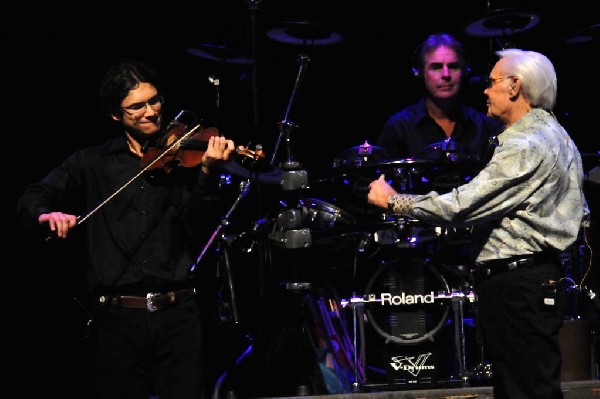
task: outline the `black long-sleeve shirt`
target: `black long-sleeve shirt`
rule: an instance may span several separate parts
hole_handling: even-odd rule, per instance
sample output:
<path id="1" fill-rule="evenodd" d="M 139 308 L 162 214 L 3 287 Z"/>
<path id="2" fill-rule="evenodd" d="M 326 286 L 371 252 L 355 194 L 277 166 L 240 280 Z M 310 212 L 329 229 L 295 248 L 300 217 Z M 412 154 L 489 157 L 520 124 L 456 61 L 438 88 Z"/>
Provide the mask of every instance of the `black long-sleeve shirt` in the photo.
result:
<path id="1" fill-rule="evenodd" d="M 17 203 L 17 214 L 24 228 L 28 230 L 41 229 L 37 219 L 41 214 L 56 211 L 87 217 L 78 228 L 85 229 L 88 283 L 91 290 L 99 294 L 120 293 L 139 294 L 189 286 L 194 282 L 190 269 L 201 246 L 194 239 L 216 225 L 219 213 L 214 210 L 218 199 L 218 178 L 202 173 L 199 167 L 189 168 L 179 167 L 168 173 L 160 169 L 149 170 L 134 178 L 141 170 L 140 159 L 129 151 L 125 138 L 112 139 L 101 145 L 78 150 L 41 180 L 28 186 Z"/>
<path id="2" fill-rule="evenodd" d="M 446 140 L 446 135 L 440 126 L 428 115 L 425 104 L 425 97 L 416 103 L 410 105 L 391 116 L 384 125 L 375 144 L 383 148 L 395 159 L 410 157 L 420 157 L 429 145 Z M 456 125 L 452 133 L 452 140 L 461 146 L 469 155 L 473 155 L 476 159 L 485 158 L 490 138 L 499 134 L 504 127 L 500 122 L 487 116 L 461 102 L 457 108 Z"/>

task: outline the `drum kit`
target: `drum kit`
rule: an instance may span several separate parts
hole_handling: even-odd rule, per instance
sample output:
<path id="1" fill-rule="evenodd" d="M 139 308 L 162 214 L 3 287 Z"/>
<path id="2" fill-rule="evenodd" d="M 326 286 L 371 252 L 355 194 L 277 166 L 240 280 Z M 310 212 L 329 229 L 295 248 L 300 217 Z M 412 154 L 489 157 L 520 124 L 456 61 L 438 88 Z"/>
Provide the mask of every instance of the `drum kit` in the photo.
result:
<path id="1" fill-rule="evenodd" d="M 475 316 L 476 302 L 471 283 L 468 251 L 471 228 L 450 228 L 427 225 L 412 219 L 392 215 L 367 203 L 368 184 L 383 173 L 398 192 L 424 194 L 433 190 L 444 193 L 470 181 L 482 166 L 456 143 L 444 142 L 432 144 L 427 158 L 391 159 L 384 149 L 365 143 L 343 151 L 334 158 L 330 170 L 308 174 L 299 163 L 288 158 L 278 166 L 243 175 L 248 179 L 272 186 L 278 185 L 280 197 L 276 209 L 267 210 L 267 215 L 249 231 L 244 231 L 229 239 L 229 243 L 246 240 L 245 248 L 269 247 L 273 286 L 286 287 L 281 295 L 303 296 L 312 302 L 327 299 L 336 303 L 340 312 L 303 314 L 306 304 L 292 310 L 300 319 L 311 318 L 316 326 L 337 326 L 337 336 L 353 344 L 344 351 L 344 358 L 352 357 L 352 389 L 359 390 L 406 385 L 414 386 L 436 383 L 462 384 L 489 377 L 489 368 L 485 368 L 479 336 L 470 320 Z M 419 373 L 405 363 L 420 357 Z M 338 319 L 344 320 L 347 330 L 340 330 Z M 327 287 L 326 292 L 315 295 L 322 287 Z M 328 319 L 334 313 L 336 321 Z"/>
<path id="2" fill-rule="evenodd" d="M 295 345 L 302 348 L 320 346 L 332 355 L 334 365 L 345 369 L 343 386 L 351 385 L 353 391 L 420 386 L 445 383 L 463 385 L 489 382 L 492 377 L 490 364 L 486 361 L 477 321 L 477 299 L 472 287 L 469 247 L 471 227 L 451 228 L 427 225 L 412 219 L 393 215 L 367 203 L 368 184 L 382 175 L 399 193 L 424 194 L 433 191 L 443 194 L 469 182 L 483 167 L 477 156 L 451 139 L 431 144 L 415 157 L 394 159 L 385 149 L 365 142 L 338 153 L 327 170 L 308 173 L 294 157 L 292 144 L 298 126 L 289 119 L 296 92 L 310 62 L 307 51 L 313 46 L 325 46 L 340 43 L 344 37 L 329 26 L 305 21 L 288 21 L 265 33 L 271 40 L 303 48 L 297 57 L 298 69 L 294 85 L 279 128 L 279 134 L 270 160 L 251 165 L 228 164 L 222 179 L 222 186 L 234 186 L 239 180 L 239 194 L 212 237 L 219 237 L 220 248 L 259 256 L 261 275 L 268 275 L 258 284 L 276 286 L 274 297 L 266 300 L 273 308 L 289 302 L 294 309 L 284 309 L 286 324 L 272 341 L 281 342 L 290 334 L 296 341 L 308 337 L 309 345 Z M 520 9 L 490 9 L 484 16 L 469 22 L 464 28 L 466 34 L 475 37 L 505 40 L 514 35 L 534 28 L 540 21 L 539 16 Z M 270 202 L 261 195 L 258 219 L 246 221 L 250 227 L 234 233 L 233 212 L 254 186 L 267 187 L 277 198 Z M 218 45 L 202 44 L 187 50 L 191 55 L 222 64 L 255 65 L 255 59 L 242 51 Z M 225 255 L 234 322 L 238 322 L 231 268 Z M 573 34 L 572 41 L 592 40 L 589 35 L 597 32 L 598 24 Z M 310 362 L 306 350 L 297 363 Z M 256 364 L 274 356 L 270 349 Z"/>
<path id="3" fill-rule="evenodd" d="M 308 337 L 312 344 L 336 337 L 324 345 L 352 369 L 348 382 L 354 391 L 445 383 L 463 385 L 491 378 L 490 366 L 485 360 L 476 321 L 477 300 L 472 288 L 468 250 L 472 228 L 449 228 L 427 225 L 412 219 L 393 215 L 367 203 L 368 184 L 382 175 L 400 193 L 423 194 L 433 191 L 443 194 L 469 182 L 483 167 L 477 156 L 450 139 L 430 145 L 416 158 L 393 159 L 384 148 L 365 143 L 347 149 L 336 156 L 328 170 L 308 173 L 294 157 L 292 143 L 297 125 L 288 119 L 296 92 L 311 59 L 304 51 L 298 55 L 298 73 L 284 116 L 279 124 L 279 136 L 270 162 L 255 170 L 233 164 L 225 171 L 244 181 L 241 191 L 218 231 L 226 246 L 249 253 L 261 247 L 261 260 L 277 271 L 273 283 L 295 298 L 293 313 L 302 319 L 283 329 L 303 330 L 295 339 L 306 333 L 305 318 L 312 319 L 311 335 L 322 326 L 328 326 L 322 337 Z M 254 183 L 279 187 L 278 209 L 267 209 L 248 229 L 229 235 L 230 216 Z M 324 25 L 302 21 L 286 23 L 266 33 L 272 40 L 304 47 L 335 44 L 342 40 L 341 35 Z M 505 36 L 535 27 L 538 17 L 527 13 L 511 13 L 499 10 L 469 24 L 465 30 L 467 34 L 483 37 Z M 254 60 L 223 48 L 204 45 L 187 51 L 196 56 L 215 61 L 252 65 Z M 318 306 L 321 311 L 305 314 L 306 310 Z M 229 286 L 233 303 L 233 284 L 230 278 Z M 315 292 L 327 285 L 326 294 Z M 324 297 L 330 306 L 325 310 Z M 298 303 L 298 293 L 304 300 Z"/>

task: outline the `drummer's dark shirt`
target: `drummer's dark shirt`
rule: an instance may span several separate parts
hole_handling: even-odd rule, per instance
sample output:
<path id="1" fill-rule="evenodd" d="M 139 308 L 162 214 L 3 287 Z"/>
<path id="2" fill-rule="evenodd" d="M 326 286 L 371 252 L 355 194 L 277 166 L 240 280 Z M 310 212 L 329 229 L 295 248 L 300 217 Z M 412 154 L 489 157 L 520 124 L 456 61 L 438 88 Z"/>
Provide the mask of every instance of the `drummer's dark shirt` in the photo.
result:
<path id="1" fill-rule="evenodd" d="M 391 116 L 384 125 L 375 144 L 387 150 L 392 157 L 397 160 L 411 157 L 420 158 L 430 145 L 444 141 L 447 137 L 441 127 L 428 115 L 425 105 L 425 97 L 418 102 L 408 106 Z M 475 155 L 478 159 L 487 158 L 491 137 L 499 135 L 504 126 L 498 121 L 460 102 L 455 126 L 451 136 L 456 143 L 470 154 Z"/>
<path id="2" fill-rule="evenodd" d="M 78 150 L 40 181 L 27 187 L 18 202 L 18 216 L 25 227 L 31 229 L 39 228 L 38 220 L 39 214 L 57 211 L 85 216 L 113 194 L 114 196 L 76 228 L 71 234 L 85 233 L 89 289 L 99 294 L 117 293 L 136 294 L 159 292 L 184 286 L 189 287 L 194 279 L 189 270 L 203 244 L 194 241 L 194 232 L 200 233 L 200 226 L 217 226 L 216 213 L 212 207 L 217 199 L 218 179 L 195 168 L 178 167 L 167 174 L 161 169 L 149 170 L 131 181 L 141 170 L 140 159 L 129 151 L 123 138 L 114 138 L 101 145 Z"/>

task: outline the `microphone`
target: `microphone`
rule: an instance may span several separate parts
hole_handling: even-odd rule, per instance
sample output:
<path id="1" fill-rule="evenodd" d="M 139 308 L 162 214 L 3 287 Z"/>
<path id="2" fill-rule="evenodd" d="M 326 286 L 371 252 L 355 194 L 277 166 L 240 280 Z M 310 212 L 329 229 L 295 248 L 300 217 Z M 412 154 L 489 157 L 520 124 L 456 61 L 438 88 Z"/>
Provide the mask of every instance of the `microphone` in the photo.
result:
<path id="1" fill-rule="evenodd" d="M 179 119 L 182 117 L 184 110 L 181 110 L 175 117 L 167 126 L 163 131 L 163 135 L 165 135 L 169 133 L 172 129 L 179 125 Z"/>
<path id="2" fill-rule="evenodd" d="M 181 110 L 175 117 L 167 126 L 164 130 L 163 135 L 168 135 L 171 130 L 178 126 L 182 125 L 186 126 L 186 127 L 196 123 L 197 117 L 190 111 L 185 110 Z"/>
<path id="3" fill-rule="evenodd" d="M 198 118 L 190 111 L 185 110 L 181 110 L 160 134 L 154 134 L 146 140 L 142 146 L 141 151 L 145 154 L 149 148 L 155 146 L 167 137 L 168 137 L 173 129 L 181 127 L 182 133 L 191 125 L 195 124 Z"/>

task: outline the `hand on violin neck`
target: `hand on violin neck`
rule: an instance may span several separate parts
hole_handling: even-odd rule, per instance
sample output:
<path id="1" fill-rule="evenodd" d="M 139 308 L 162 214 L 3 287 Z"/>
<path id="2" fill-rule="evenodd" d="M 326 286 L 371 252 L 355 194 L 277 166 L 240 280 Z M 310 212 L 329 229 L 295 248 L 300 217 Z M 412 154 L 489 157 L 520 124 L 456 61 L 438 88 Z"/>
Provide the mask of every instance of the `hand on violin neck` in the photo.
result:
<path id="1" fill-rule="evenodd" d="M 217 165 L 229 159 L 230 155 L 235 149 L 235 145 L 233 141 L 222 136 L 211 136 L 208 141 L 207 149 L 202 157 L 202 169 L 205 173 L 209 173 L 210 170 Z"/>

